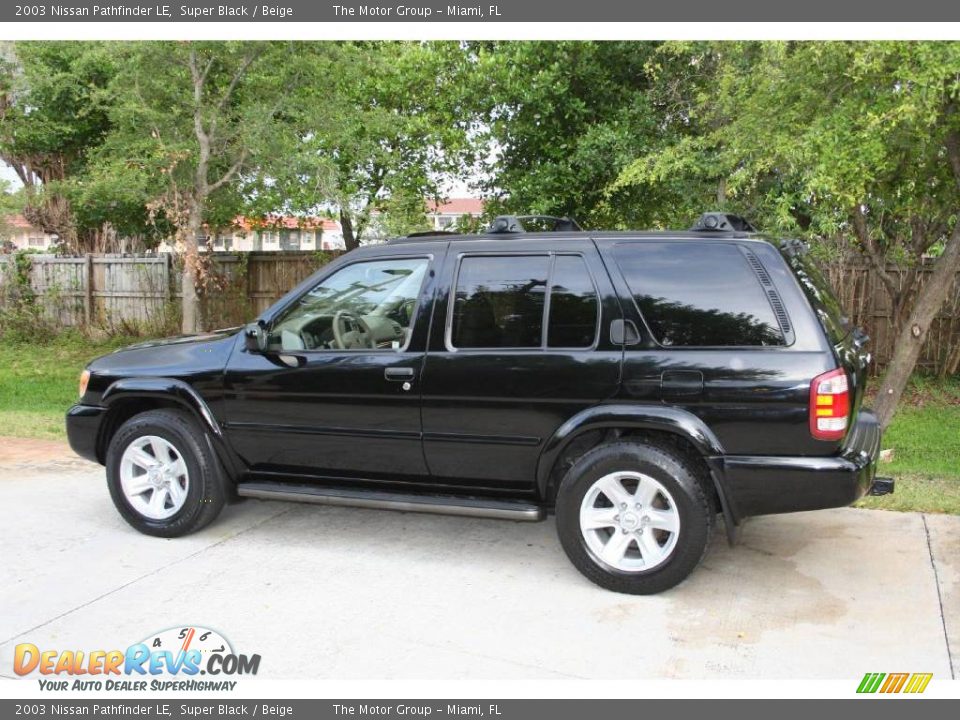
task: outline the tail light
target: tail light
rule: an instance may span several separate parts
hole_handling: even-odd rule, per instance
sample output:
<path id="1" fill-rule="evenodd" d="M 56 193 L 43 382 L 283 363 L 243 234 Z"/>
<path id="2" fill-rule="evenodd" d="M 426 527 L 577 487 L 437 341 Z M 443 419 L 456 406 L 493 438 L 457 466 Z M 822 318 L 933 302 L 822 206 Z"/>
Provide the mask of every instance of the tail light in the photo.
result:
<path id="1" fill-rule="evenodd" d="M 822 440 L 841 440 L 845 436 L 849 422 L 850 406 L 850 395 L 848 379 L 844 369 L 836 369 L 820 375 L 812 381 L 810 391 L 810 429 L 813 437 Z"/>

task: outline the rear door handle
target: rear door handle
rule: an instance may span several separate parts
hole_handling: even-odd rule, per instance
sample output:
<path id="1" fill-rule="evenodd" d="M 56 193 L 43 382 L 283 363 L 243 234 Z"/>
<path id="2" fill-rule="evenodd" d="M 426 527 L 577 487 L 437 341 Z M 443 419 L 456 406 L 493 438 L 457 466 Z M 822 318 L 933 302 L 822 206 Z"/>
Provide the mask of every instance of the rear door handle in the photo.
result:
<path id="1" fill-rule="evenodd" d="M 415 375 L 415 372 L 413 368 L 405 367 L 387 367 L 384 371 L 384 378 L 390 381 L 408 381 L 414 379 Z"/>

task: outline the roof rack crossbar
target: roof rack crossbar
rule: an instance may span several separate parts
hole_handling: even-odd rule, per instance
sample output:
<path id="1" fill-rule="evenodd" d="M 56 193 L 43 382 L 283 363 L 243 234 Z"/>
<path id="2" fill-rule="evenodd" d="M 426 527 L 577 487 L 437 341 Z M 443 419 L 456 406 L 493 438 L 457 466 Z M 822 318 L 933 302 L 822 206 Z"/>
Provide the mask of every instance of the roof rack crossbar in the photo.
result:
<path id="1" fill-rule="evenodd" d="M 443 230 L 428 230 L 426 231 L 418 231 L 409 233 L 404 237 L 411 238 L 422 238 L 444 236 L 450 236 L 456 234 L 449 231 Z"/>
<path id="2" fill-rule="evenodd" d="M 494 218 L 486 232 L 490 234 L 499 234 L 522 233 L 527 232 L 524 222 L 541 222 L 554 223 L 550 231 L 559 232 L 576 232 L 582 229 L 575 219 L 568 217 L 562 217 L 546 215 L 502 215 Z"/>

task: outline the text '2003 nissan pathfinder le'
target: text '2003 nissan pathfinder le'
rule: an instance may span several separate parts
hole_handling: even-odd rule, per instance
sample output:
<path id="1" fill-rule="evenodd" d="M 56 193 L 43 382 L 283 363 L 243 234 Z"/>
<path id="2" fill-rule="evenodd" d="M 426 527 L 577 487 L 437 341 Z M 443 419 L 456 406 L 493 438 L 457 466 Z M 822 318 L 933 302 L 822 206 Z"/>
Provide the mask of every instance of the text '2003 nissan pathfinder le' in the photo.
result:
<path id="1" fill-rule="evenodd" d="M 655 593 L 676 585 L 694 569 L 704 554 L 719 514 L 731 539 L 746 516 L 846 506 L 864 494 L 892 492 L 892 481 L 874 478 L 881 437 L 875 415 L 861 407 L 867 363 L 863 333 L 852 328 L 800 242 L 772 242 L 735 216 L 710 213 L 686 232 L 584 232 L 571 219 L 500 217 L 484 234 L 411 236 L 349 252 L 306 279 L 246 328 L 136 345 L 94 360 L 81 376 L 80 401 L 66 415 L 69 439 L 76 453 L 105 465 L 111 498 L 126 521 L 141 532 L 164 537 L 182 536 L 208 525 L 232 499 L 248 497 L 535 521 L 554 511 L 561 544 L 575 566 L 598 585 L 626 593 Z M 545 232 L 526 231 L 536 221 L 552 226 Z"/>

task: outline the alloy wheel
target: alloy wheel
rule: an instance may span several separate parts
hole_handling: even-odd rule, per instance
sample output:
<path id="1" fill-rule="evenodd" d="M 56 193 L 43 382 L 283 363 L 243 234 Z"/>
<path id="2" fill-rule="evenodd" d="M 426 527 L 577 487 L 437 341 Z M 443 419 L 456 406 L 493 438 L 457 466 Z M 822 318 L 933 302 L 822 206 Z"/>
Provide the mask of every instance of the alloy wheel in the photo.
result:
<path id="1" fill-rule="evenodd" d="M 154 520 L 164 520 L 178 513 L 186 502 L 189 486 L 189 473 L 182 455 L 172 443 L 158 436 L 149 435 L 136 438 L 124 450 L 120 463 L 120 477 L 122 490 L 128 502 L 143 517 Z"/>
<path id="2" fill-rule="evenodd" d="M 595 481 L 584 495 L 580 510 L 580 526 L 582 535 L 588 549 L 600 563 L 622 572 L 642 572 L 652 570 L 667 561 L 676 546 L 680 530 L 680 518 L 674 498 L 663 484 L 649 475 L 632 471 L 609 473 Z"/>

